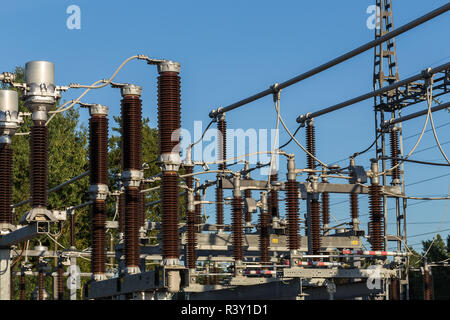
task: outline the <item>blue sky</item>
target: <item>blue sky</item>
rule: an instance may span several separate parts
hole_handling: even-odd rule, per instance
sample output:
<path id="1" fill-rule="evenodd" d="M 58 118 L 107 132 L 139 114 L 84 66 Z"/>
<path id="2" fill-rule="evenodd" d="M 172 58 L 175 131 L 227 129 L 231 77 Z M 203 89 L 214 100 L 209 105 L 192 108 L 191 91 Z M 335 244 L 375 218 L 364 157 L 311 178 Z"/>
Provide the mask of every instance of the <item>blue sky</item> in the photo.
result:
<path id="1" fill-rule="evenodd" d="M 117 66 L 127 57 L 140 53 L 153 57 L 170 59 L 180 62 L 182 67 L 182 127 L 192 131 L 194 121 L 209 122 L 208 114 L 211 109 L 229 104 L 265 89 L 276 82 L 281 82 L 337 56 L 373 39 L 374 31 L 367 28 L 367 7 L 376 1 L 369 0 L 327 1 L 200 1 L 58 1 L 42 0 L 38 1 L 9 1 L 1 4 L 0 17 L 3 27 L 0 55 L 0 72 L 12 70 L 30 60 L 49 60 L 56 64 L 56 84 L 65 85 L 72 83 L 90 84 L 96 80 L 109 77 Z M 291 130 L 296 128 L 295 118 L 300 114 L 316 110 L 372 90 L 373 51 L 371 50 L 334 68 L 284 90 L 282 94 L 281 112 Z M 327 163 L 333 163 L 367 147 L 374 139 L 372 99 L 316 120 L 317 142 L 317 157 Z M 446 37 L 450 26 L 450 17 L 448 13 L 396 38 L 400 78 L 405 78 L 429 66 L 436 66 L 450 60 L 450 43 Z M 450 180 L 448 168 L 406 164 L 407 195 L 447 195 Z M 143 86 L 143 114 L 150 119 L 151 127 L 157 126 L 156 69 L 140 61 L 133 61 L 126 66 L 115 80 L 119 82 L 132 82 Z M 227 119 L 229 128 L 274 128 L 276 120 L 271 96 L 229 113 Z M 411 236 L 436 230 L 446 209 L 446 201 L 425 202 L 409 201 L 408 216 L 408 232 Z M 446 3 L 442 0 L 415 1 L 393 0 L 394 23 L 397 27 Z M 106 88 L 88 93 L 84 101 L 109 105 L 112 115 L 119 115 L 120 95 L 118 90 Z M 66 8 L 73 3 L 81 8 L 81 30 L 69 30 L 66 26 Z M 424 118 L 410 121 L 404 125 L 404 137 L 414 135 L 422 128 Z M 436 147 L 419 153 L 413 158 L 423 160 L 444 161 Z M 348 204 L 332 205 L 332 214 L 338 219 L 348 216 Z M 305 155 L 292 143 L 285 150 L 297 154 L 297 166 L 305 167 Z M 450 125 L 437 129 L 441 143 L 450 141 Z M 442 111 L 435 114 L 436 127 L 449 122 L 449 113 Z M 435 143 L 431 133 L 427 133 L 417 150 L 432 147 Z M 63 101 L 75 98 L 81 91 L 72 90 L 63 95 Z M 415 244 L 434 235 L 411 237 L 408 243 Z M 357 160 L 362 165 L 368 165 L 373 152 Z M 405 150 L 410 151 L 417 137 L 405 140 Z M 425 108 L 422 103 L 405 110 L 405 114 Z M 361 200 L 361 215 L 368 212 L 367 201 Z M 86 122 L 88 118 L 87 110 L 81 110 L 81 121 Z M 280 143 L 287 140 L 287 134 L 281 129 Z M 442 225 L 442 229 L 450 229 L 450 217 Z M 343 197 L 333 196 L 331 203 L 342 201 Z M 285 175 L 285 164 L 281 163 L 280 177 Z M 434 176 L 440 178 L 421 183 L 413 184 Z M 300 131 L 299 140 L 304 142 L 304 134 Z M 367 224 L 367 216 L 362 216 L 363 225 Z M 306 205 L 302 202 L 300 206 L 303 212 Z M 443 147 L 450 154 L 448 144 Z M 213 206 L 206 210 L 213 214 Z M 390 223 L 395 221 L 391 213 Z"/>

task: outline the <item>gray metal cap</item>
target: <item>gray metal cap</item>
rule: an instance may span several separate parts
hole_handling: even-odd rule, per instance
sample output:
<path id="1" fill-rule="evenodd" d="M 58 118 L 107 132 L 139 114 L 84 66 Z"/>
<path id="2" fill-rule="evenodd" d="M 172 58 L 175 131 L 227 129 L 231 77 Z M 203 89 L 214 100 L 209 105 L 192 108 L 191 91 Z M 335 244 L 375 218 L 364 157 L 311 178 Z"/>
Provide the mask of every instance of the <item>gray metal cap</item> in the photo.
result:
<path id="1" fill-rule="evenodd" d="M 39 85 L 44 84 L 48 86 L 50 85 L 54 85 L 54 79 L 55 67 L 52 62 L 44 61 L 31 61 L 26 63 L 25 68 L 25 82 L 29 85 L 33 83 Z"/>
<path id="2" fill-rule="evenodd" d="M 159 73 L 166 72 L 173 72 L 180 73 L 181 67 L 180 68 L 180 63 L 171 61 L 172 60 L 166 60 L 158 64 L 158 71 Z"/>
<path id="3" fill-rule="evenodd" d="M 90 115 L 107 115 L 109 110 L 108 106 L 106 106 L 98 104 L 93 104 L 95 105 L 90 106 L 89 111 Z"/>
<path id="4" fill-rule="evenodd" d="M 131 84 L 127 84 L 122 87 L 121 88 L 121 93 L 122 97 L 128 95 L 134 95 L 141 96 L 142 94 L 142 87 L 137 85 Z"/>

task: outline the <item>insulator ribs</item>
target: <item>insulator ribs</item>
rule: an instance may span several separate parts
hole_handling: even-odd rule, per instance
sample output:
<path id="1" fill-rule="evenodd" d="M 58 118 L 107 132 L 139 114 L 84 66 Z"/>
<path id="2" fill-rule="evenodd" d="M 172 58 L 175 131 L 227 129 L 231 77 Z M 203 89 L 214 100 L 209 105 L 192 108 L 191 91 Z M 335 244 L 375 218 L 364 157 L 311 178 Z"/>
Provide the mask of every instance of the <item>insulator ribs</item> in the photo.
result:
<path id="1" fill-rule="evenodd" d="M 232 203 L 232 230 L 233 252 L 233 256 L 236 261 L 243 261 L 243 226 L 242 221 L 243 223 L 242 210 L 242 197 L 234 197 Z"/>
<path id="2" fill-rule="evenodd" d="M 298 192 L 298 185 L 297 181 L 293 180 L 289 180 L 286 182 L 287 204 L 286 202 L 287 210 L 287 218 L 288 244 L 288 250 L 296 250 L 300 247 L 299 226 L 298 227 L 299 220 L 299 215 Z"/>
<path id="3" fill-rule="evenodd" d="M 328 192 L 324 192 L 323 194 L 322 192 L 322 221 L 323 225 L 328 225 L 329 223 L 330 212 L 329 209 L 329 194 Z"/>
<path id="4" fill-rule="evenodd" d="M 0 223 L 5 223 L 14 224 L 13 218 L 12 207 L 11 209 L 12 193 L 12 150 L 10 144 L 0 144 L 0 209 Z"/>
<path id="5" fill-rule="evenodd" d="M 394 181 L 399 182 L 400 176 L 400 169 L 398 165 L 399 152 L 399 148 L 398 135 L 397 130 L 392 130 L 390 133 L 390 142 L 391 162 L 391 166 L 396 168 L 391 171 L 392 175 L 392 180 Z"/>
<path id="6" fill-rule="evenodd" d="M 163 215 L 162 219 L 163 259 L 178 259 L 179 254 L 178 233 L 178 174 L 175 172 L 164 172 L 162 176 L 161 191 L 161 195 Z"/>
<path id="7" fill-rule="evenodd" d="M 271 215 L 271 217 L 279 217 L 279 210 L 278 191 L 276 190 L 271 190 L 269 193 L 269 197 L 268 202 L 269 212 Z M 275 173 L 270 175 L 270 181 L 278 181 L 278 175 L 279 174 Z"/>
<path id="8" fill-rule="evenodd" d="M 378 251 L 380 250 L 384 250 L 383 231 L 383 220 L 382 207 L 381 190 L 381 186 L 377 185 L 369 185 L 370 219 L 370 241 L 372 250 Z"/>
<path id="9" fill-rule="evenodd" d="M 269 263 L 270 259 L 269 258 L 269 254 L 270 236 L 269 232 L 270 222 L 270 217 L 268 213 L 263 211 L 261 211 L 260 216 L 260 230 L 259 245 L 261 263 L 264 264 Z"/>
<path id="10" fill-rule="evenodd" d="M 310 225 L 311 244 L 312 246 L 311 250 L 311 254 L 316 255 L 320 253 L 321 244 L 320 229 L 320 204 L 318 200 L 314 199 L 312 199 L 310 203 L 310 220 L 311 218 Z"/>
<path id="11" fill-rule="evenodd" d="M 45 121 L 34 121 L 34 124 L 31 128 L 30 148 L 31 152 L 30 157 L 30 175 L 32 206 L 33 208 L 40 207 L 46 207 L 48 200 L 48 129 L 45 125 Z"/>
<path id="12" fill-rule="evenodd" d="M 106 266 L 106 204 L 104 200 L 95 200 L 92 206 L 92 252 L 91 269 L 93 274 L 104 274 Z"/>

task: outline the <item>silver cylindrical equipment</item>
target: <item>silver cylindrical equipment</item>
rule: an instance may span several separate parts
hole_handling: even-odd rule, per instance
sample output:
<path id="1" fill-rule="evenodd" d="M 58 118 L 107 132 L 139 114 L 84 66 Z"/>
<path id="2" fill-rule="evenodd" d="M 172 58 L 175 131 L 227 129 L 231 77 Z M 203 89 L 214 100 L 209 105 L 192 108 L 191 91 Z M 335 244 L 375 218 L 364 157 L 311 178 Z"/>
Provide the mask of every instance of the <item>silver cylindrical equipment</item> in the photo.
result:
<path id="1" fill-rule="evenodd" d="M 34 120 L 47 121 L 47 113 L 51 107 L 55 104 L 57 99 L 60 97 L 60 93 L 56 89 L 54 82 L 54 76 L 55 68 L 53 62 L 43 61 L 31 61 L 25 64 L 25 76 L 26 90 L 24 94 L 25 104 L 32 113 L 32 119 Z"/>
<path id="2" fill-rule="evenodd" d="M 0 90 L 0 143 L 11 143 L 11 138 L 14 134 L 19 126 L 21 119 L 19 118 L 18 105 L 18 95 L 16 91 L 12 90 Z"/>

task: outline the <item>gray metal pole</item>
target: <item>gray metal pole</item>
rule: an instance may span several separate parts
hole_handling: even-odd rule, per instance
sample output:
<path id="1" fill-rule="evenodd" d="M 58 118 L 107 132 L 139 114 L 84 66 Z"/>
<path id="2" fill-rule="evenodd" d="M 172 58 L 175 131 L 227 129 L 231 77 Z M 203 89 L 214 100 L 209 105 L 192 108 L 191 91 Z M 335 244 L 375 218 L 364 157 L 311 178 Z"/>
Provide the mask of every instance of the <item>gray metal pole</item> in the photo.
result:
<path id="1" fill-rule="evenodd" d="M 428 107 L 427 109 L 413 113 L 409 115 L 389 120 L 385 122 L 381 125 L 382 127 L 383 128 L 402 122 L 425 115 L 428 113 Z M 431 112 L 435 112 L 450 107 L 450 102 L 447 102 L 431 108 Z"/>
<path id="2" fill-rule="evenodd" d="M 450 10 L 450 2 L 440 7 L 384 35 L 336 58 L 332 60 L 295 77 L 279 84 L 278 89 L 282 89 L 301 81 L 328 69 L 357 55 L 370 49 L 409 30 L 414 28 Z M 270 88 L 247 98 L 230 105 L 219 110 L 214 110 L 209 113 L 210 118 L 214 118 L 221 114 L 232 110 L 259 99 L 271 94 L 274 93 L 274 89 Z"/>
<path id="3" fill-rule="evenodd" d="M 315 112 L 302 115 L 297 118 L 297 122 L 301 123 L 300 122 L 326 114 L 343 108 L 379 95 L 383 93 L 391 91 L 408 84 L 418 80 L 423 79 L 428 76 L 450 68 L 450 62 L 444 64 L 430 70 L 426 70 L 420 73 L 403 80 L 396 82 L 391 85 L 383 87 L 379 89 L 359 96 L 337 104 L 320 110 Z"/>

